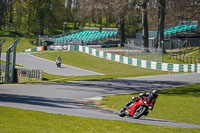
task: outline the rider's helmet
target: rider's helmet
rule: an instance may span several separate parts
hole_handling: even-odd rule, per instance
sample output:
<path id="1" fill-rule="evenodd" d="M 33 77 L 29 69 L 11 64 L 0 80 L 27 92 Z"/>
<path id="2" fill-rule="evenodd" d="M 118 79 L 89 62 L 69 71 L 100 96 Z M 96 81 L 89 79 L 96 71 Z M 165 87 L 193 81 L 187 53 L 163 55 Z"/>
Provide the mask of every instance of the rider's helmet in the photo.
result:
<path id="1" fill-rule="evenodd" d="M 146 96 L 149 96 L 150 94 L 150 92 L 146 92 Z"/>
<path id="2" fill-rule="evenodd" d="M 158 96 L 158 90 L 153 90 L 152 92 L 152 96 L 155 98 L 159 97 Z"/>
<path id="3" fill-rule="evenodd" d="M 57 61 L 61 61 L 61 57 L 59 55 L 57 58 Z"/>
<path id="4" fill-rule="evenodd" d="M 141 99 L 144 95 L 144 93 L 140 93 L 139 96 Z"/>
<path id="5" fill-rule="evenodd" d="M 133 101 L 137 100 L 136 99 L 136 97 L 134 96 L 130 99 Z"/>

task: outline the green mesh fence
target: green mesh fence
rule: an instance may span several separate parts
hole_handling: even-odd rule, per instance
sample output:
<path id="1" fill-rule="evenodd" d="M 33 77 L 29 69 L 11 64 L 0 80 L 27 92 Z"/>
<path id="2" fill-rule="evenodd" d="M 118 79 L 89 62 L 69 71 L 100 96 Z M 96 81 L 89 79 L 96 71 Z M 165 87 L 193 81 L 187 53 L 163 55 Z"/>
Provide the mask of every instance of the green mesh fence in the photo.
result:
<path id="1" fill-rule="evenodd" d="M 142 46 L 135 46 L 132 44 L 128 44 L 126 45 L 125 46 L 125 56 L 133 58 L 135 58 L 143 60 L 147 60 L 151 61 L 162 62 L 163 53 L 161 49 L 157 49 L 152 47 L 146 48 Z"/>

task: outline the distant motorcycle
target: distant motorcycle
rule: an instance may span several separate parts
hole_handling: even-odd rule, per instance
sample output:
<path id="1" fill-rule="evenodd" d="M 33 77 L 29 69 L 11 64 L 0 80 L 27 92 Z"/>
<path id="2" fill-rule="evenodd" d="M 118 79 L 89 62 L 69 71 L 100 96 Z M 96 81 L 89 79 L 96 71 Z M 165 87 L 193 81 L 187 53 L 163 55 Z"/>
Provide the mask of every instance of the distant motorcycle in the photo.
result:
<path id="1" fill-rule="evenodd" d="M 129 116 L 135 118 L 133 119 L 137 119 L 139 118 L 143 115 L 148 115 L 148 110 L 151 109 L 152 105 L 151 107 L 151 103 L 148 103 L 148 97 L 147 97 L 143 99 L 141 98 L 142 99 L 138 99 L 140 100 L 136 102 L 131 104 L 131 105 L 127 107 L 123 107 L 119 112 L 119 116 L 122 117 Z"/>
<path id="2" fill-rule="evenodd" d="M 57 67 L 61 68 L 61 61 L 56 61 L 56 63 Z"/>

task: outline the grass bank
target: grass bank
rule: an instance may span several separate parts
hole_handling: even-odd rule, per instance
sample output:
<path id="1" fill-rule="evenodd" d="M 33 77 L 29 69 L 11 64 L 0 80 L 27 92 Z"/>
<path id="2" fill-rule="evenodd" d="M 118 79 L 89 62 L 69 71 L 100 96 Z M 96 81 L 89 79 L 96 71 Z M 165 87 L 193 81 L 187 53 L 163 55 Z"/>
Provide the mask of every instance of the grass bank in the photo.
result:
<path id="1" fill-rule="evenodd" d="M 37 46 L 32 44 L 31 41 L 34 39 L 28 38 L 24 38 L 20 37 L 20 39 L 17 45 L 17 52 L 22 52 L 27 49 L 32 48 L 38 47 Z M 2 46 L 2 52 L 5 53 L 7 49 L 17 38 L 9 37 L 0 37 L 0 40 L 4 40 L 5 41 Z"/>
<path id="2" fill-rule="evenodd" d="M 156 103 L 153 111 L 149 113 L 148 117 L 169 120 L 171 120 L 179 122 L 184 122 L 189 123 L 200 124 L 200 104 L 199 106 L 200 100 L 200 84 L 195 84 L 193 85 L 189 85 L 165 90 L 158 92 L 160 93 Z M 123 95 L 109 96 L 104 98 L 102 102 L 102 104 L 108 107 L 109 108 L 111 108 L 114 103 L 117 110 L 119 110 L 128 102 L 133 95 L 139 96 L 137 95 L 139 94 L 132 94 L 128 95 Z"/>
<path id="3" fill-rule="evenodd" d="M 95 79 L 114 78 L 132 77 L 141 76 L 156 75 L 163 74 L 167 74 L 167 72 L 154 70 L 141 68 L 139 67 L 135 67 L 133 66 L 120 63 L 103 59 L 86 54 L 79 52 L 73 52 L 69 51 L 71 52 L 52 52 L 38 53 L 34 53 L 33 55 L 50 60 L 55 61 L 58 55 L 60 55 L 63 63 L 64 64 L 80 68 L 96 72 L 101 73 L 106 75 L 100 76 L 92 76 L 72 77 L 65 77 L 70 79 L 70 78 L 83 79 Z M 48 79 L 52 79 L 52 76 L 46 74 L 46 78 Z M 65 78 L 64 77 L 60 77 L 63 78 Z"/>
<path id="4" fill-rule="evenodd" d="M 17 109 L 4 107 L 0 107 L 0 129 L 1 133 L 131 133 L 135 132 L 150 133 L 155 133 L 155 131 L 159 133 L 199 133 L 200 129 L 188 129 L 168 127 L 161 126 L 147 125 L 137 124 L 119 121 L 115 121 L 99 119 L 86 118 L 76 117 L 64 115 L 44 113 L 42 112 L 33 111 Z"/>

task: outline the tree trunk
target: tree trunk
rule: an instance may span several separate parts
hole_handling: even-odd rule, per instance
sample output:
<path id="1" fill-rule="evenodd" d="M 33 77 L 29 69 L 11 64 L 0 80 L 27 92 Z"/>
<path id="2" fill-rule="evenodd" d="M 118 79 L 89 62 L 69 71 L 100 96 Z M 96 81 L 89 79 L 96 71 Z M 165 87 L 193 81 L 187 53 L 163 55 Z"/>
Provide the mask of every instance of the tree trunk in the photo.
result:
<path id="1" fill-rule="evenodd" d="M 13 1 L 9 6 L 9 23 L 13 23 L 13 13 L 12 15 L 13 7 Z"/>
<path id="2" fill-rule="evenodd" d="M 147 3 L 145 2 L 142 7 L 142 17 L 143 31 L 144 46 L 144 47 L 148 48 L 149 47 L 148 40 L 149 37 L 148 32 L 148 25 L 147 10 Z"/>
<path id="3" fill-rule="evenodd" d="M 77 28 L 76 22 L 77 23 L 74 19 L 74 30 L 76 30 Z"/>
<path id="4" fill-rule="evenodd" d="M 98 19 L 98 24 L 100 24 L 100 28 L 102 31 L 103 24 L 102 20 L 102 16 L 99 16 Z"/>
<path id="5" fill-rule="evenodd" d="M 107 27 L 109 19 L 108 21 L 108 14 L 106 13 L 105 19 L 106 19 L 105 23 L 106 21 L 105 26 L 106 27 Z"/>
<path id="6" fill-rule="evenodd" d="M 0 10 L 0 32 L 2 29 L 2 16 L 3 16 Z"/>
<path id="7" fill-rule="evenodd" d="M 77 29 L 79 29 L 80 26 L 82 22 L 80 20 L 78 23 Z"/>
<path id="8" fill-rule="evenodd" d="M 163 53 L 166 53 L 166 51 L 164 47 L 164 30 L 165 16 L 165 6 L 166 0 L 159 0 L 158 3 L 159 8 L 158 9 L 158 29 L 157 42 L 157 46 L 162 48 L 163 49 Z"/>
<path id="9" fill-rule="evenodd" d="M 5 19 L 6 15 L 6 9 L 7 7 L 5 2 L 7 1 L 4 1 L 0 0 L 0 29 L 1 31 L 3 26 L 4 28 L 6 23 L 6 17 Z"/>
<path id="10" fill-rule="evenodd" d="M 2 4 L 3 6 L 2 0 L 0 0 L 0 32 L 2 30 L 1 25 L 2 27 L 2 19 L 3 15 L 2 10 L 3 12 L 2 8 L 3 10 Z"/>
<path id="11" fill-rule="evenodd" d="M 120 44 L 123 48 L 124 47 L 125 39 L 125 17 L 124 19 L 123 15 L 121 15 L 120 20 Z"/>

